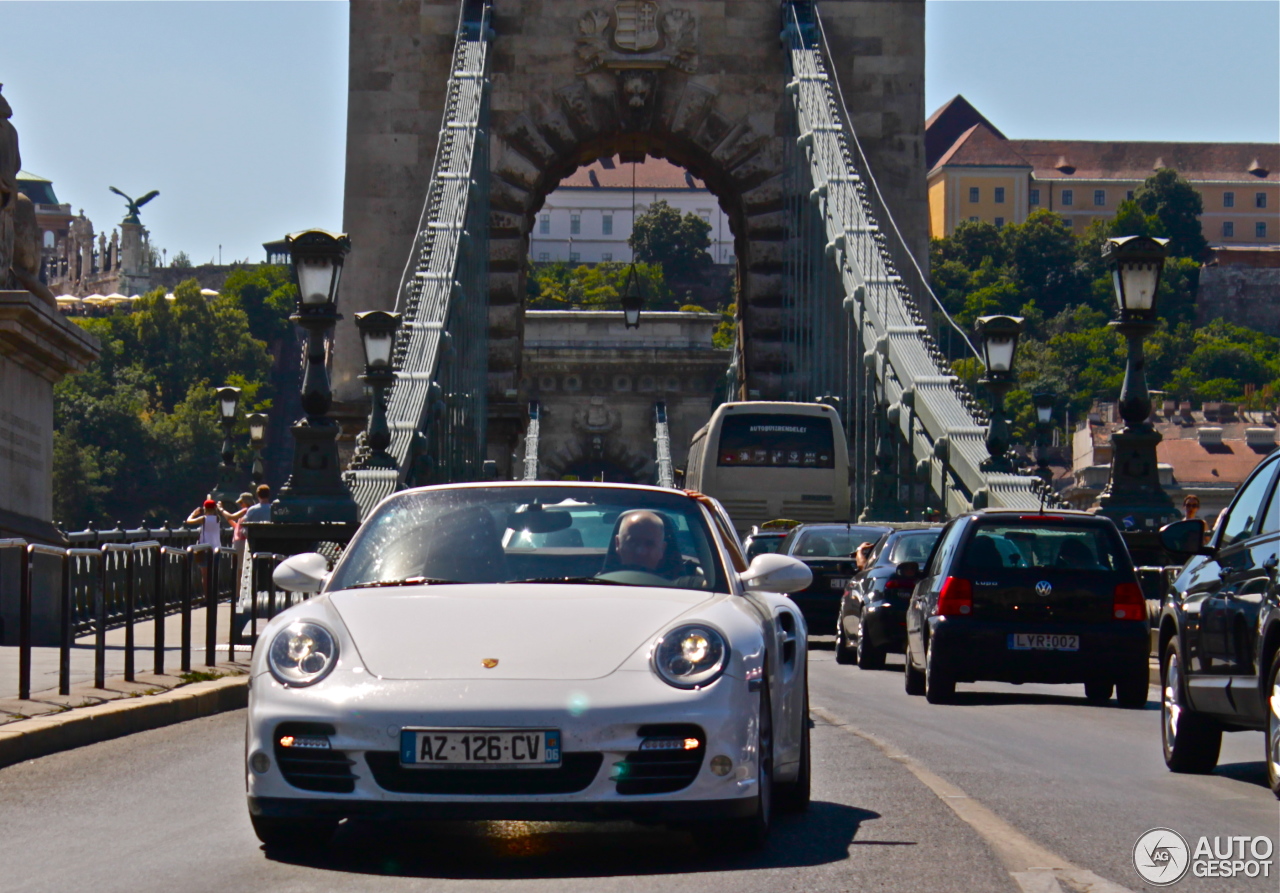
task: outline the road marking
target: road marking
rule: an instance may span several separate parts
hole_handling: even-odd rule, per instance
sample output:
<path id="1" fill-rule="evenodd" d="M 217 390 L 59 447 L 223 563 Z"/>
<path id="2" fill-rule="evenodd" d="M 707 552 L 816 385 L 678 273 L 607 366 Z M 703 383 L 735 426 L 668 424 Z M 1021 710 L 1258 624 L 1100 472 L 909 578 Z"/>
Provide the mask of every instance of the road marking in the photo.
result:
<path id="1" fill-rule="evenodd" d="M 961 819 L 970 826 L 983 838 L 1024 893 L 1134 893 L 1132 891 L 1079 867 L 1035 842 L 950 781 L 938 775 L 892 744 L 846 722 L 828 710 L 811 704 L 810 713 L 832 726 L 870 742 L 888 758 L 900 763 L 927 787 Z"/>

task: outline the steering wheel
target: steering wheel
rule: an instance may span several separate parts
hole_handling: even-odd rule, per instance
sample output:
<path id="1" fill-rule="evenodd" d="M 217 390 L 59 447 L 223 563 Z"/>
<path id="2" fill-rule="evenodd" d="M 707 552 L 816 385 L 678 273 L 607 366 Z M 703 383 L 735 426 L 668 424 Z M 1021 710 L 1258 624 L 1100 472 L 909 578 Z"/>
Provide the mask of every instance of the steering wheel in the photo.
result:
<path id="1" fill-rule="evenodd" d="M 613 582 L 641 586 L 652 586 L 671 587 L 674 583 L 665 577 L 642 570 L 628 569 L 622 569 L 596 575 L 598 579 Z"/>

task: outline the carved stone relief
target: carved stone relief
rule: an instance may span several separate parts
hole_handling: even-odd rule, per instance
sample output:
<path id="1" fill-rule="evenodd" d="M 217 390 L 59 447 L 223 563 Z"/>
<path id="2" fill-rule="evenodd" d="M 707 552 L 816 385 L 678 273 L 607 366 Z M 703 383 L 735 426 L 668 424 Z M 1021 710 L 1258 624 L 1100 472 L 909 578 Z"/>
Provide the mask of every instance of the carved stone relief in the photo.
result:
<path id="1" fill-rule="evenodd" d="M 697 42 L 697 19 L 689 10 L 671 9 L 663 12 L 658 0 L 624 0 L 614 4 L 612 12 L 599 8 L 589 10 L 579 18 L 576 42 L 577 74 L 585 74 L 603 67 L 616 69 L 645 68 L 656 70 L 671 68 L 690 74 L 697 72 L 699 61 Z"/>

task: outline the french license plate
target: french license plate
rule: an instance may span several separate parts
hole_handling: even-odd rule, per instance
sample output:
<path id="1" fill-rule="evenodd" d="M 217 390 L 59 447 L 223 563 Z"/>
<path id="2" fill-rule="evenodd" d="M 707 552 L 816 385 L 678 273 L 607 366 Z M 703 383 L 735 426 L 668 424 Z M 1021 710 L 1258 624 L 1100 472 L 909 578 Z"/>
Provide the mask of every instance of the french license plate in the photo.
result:
<path id="1" fill-rule="evenodd" d="M 1065 651 L 1074 652 L 1079 650 L 1079 635 L 1014 633 L 1008 635 L 1007 643 L 1010 650 Z"/>
<path id="2" fill-rule="evenodd" d="M 848 582 L 849 578 L 840 577 L 830 578 L 830 587 L 833 589 L 843 590 Z"/>
<path id="3" fill-rule="evenodd" d="M 421 729 L 405 728 L 400 733 L 400 761 L 402 765 L 420 768 L 478 767 L 525 768 L 555 768 L 561 764 L 561 736 L 558 730 L 536 729 Z"/>

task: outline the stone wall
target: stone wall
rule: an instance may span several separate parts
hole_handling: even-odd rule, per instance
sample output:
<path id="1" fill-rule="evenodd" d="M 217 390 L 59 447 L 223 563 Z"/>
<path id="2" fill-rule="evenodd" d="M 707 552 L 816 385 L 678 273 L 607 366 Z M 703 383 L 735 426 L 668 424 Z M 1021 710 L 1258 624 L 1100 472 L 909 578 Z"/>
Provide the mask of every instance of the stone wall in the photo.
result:
<path id="1" fill-rule="evenodd" d="M 1280 336 L 1280 269 L 1230 265 L 1208 265 L 1201 268 L 1196 303 L 1197 321 L 1200 326 L 1219 317 L 1231 323 L 1275 336 Z"/>

